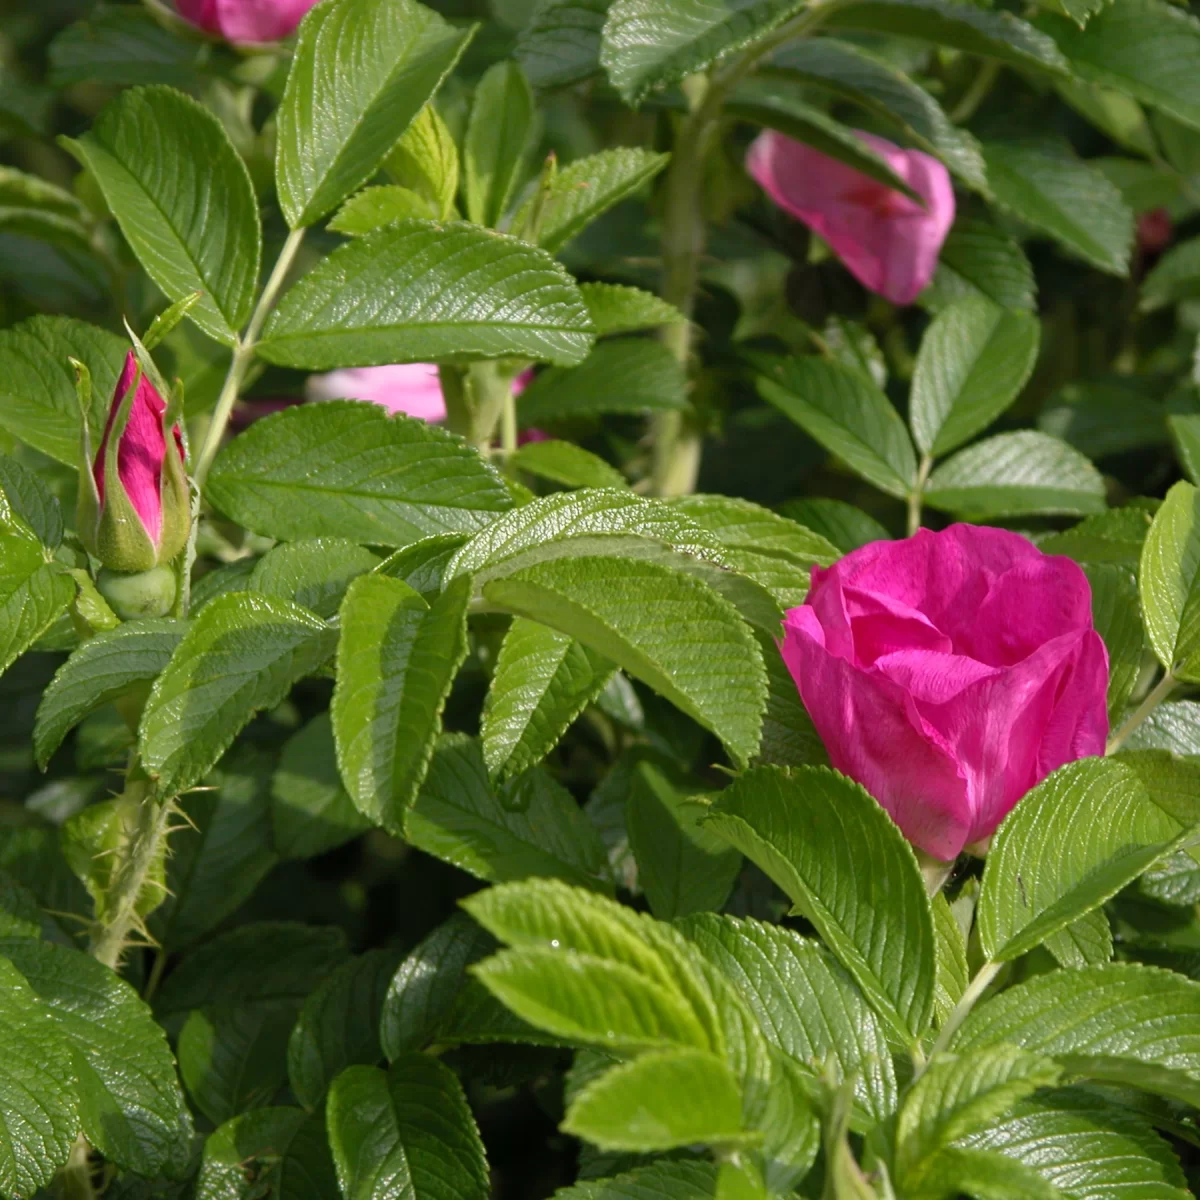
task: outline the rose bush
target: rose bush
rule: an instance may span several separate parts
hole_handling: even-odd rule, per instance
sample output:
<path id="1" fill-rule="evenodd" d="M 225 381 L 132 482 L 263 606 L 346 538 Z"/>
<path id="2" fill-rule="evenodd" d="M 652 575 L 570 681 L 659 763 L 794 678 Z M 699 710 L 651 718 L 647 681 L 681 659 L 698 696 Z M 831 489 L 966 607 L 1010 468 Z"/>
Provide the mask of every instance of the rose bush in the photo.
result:
<path id="1" fill-rule="evenodd" d="M 1200 1185 L 1200 704 L 1200 316 L 1200 20 L 1166 0 L 1039 0 L 1023 7 L 924 0 L 304 0 L 14 0 L 0 19 L 0 1200 L 1185 1200 Z"/>

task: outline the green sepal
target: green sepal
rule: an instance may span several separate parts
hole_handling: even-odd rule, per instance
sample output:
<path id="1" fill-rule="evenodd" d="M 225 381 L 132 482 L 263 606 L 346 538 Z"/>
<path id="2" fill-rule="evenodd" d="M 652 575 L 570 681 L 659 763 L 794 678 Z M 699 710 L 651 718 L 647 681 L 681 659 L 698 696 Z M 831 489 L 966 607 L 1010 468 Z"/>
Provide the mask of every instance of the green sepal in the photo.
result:
<path id="1" fill-rule="evenodd" d="M 72 621 L 78 633 L 85 639 L 97 633 L 117 627 L 122 622 L 100 593 L 88 572 L 80 568 L 70 568 L 67 572 L 76 582 L 78 590 L 71 609 Z"/>
<path id="2" fill-rule="evenodd" d="M 147 330 L 142 342 L 143 349 L 148 352 L 157 347 L 174 329 L 182 320 L 193 306 L 203 297 L 203 292 L 197 291 L 175 302 L 156 317 Z"/>

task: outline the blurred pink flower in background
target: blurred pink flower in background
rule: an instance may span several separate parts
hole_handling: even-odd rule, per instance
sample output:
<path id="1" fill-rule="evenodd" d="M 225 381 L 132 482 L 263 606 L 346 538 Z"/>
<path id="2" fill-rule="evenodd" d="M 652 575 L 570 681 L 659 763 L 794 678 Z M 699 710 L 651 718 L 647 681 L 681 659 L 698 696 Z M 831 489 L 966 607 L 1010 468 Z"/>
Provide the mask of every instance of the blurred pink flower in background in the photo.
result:
<path id="1" fill-rule="evenodd" d="M 1171 243 L 1174 231 L 1172 219 L 1166 208 L 1159 207 L 1139 214 L 1136 224 L 1136 237 L 1138 249 L 1145 255 L 1158 255 Z"/>
<path id="2" fill-rule="evenodd" d="M 318 0 L 176 0 L 176 9 L 183 18 L 207 32 L 237 43 L 262 43 L 280 40 L 293 32 Z"/>
<path id="3" fill-rule="evenodd" d="M 1107 734 L 1108 653 L 1092 622 L 1090 583 L 1081 568 L 1068 558 L 1044 554 L 1023 537 L 1009 531 L 959 524 L 940 532 L 925 530 L 906 540 L 873 542 L 847 555 L 827 570 L 813 568 L 811 589 L 804 605 L 786 613 L 782 654 L 835 768 L 862 784 L 889 813 L 911 843 L 939 860 L 950 861 L 966 846 L 988 838 L 1023 795 L 1050 772 L 1075 759 L 1104 753 Z"/>
<path id="4" fill-rule="evenodd" d="M 865 287 L 900 305 L 910 304 L 932 279 L 943 243 L 955 217 L 955 198 L 949 175 L 942 163 L 921 151 L 904 149 L 884 139 L 861 131 L 856 135 L 887 162 L 891 169 L 925 200 L 925 206 L 841 162 L 774 131 L 765 131 L 750 145 L 746 160 L 747 171 L 779 207 L 803 222 L 826 241 L 848 269 Z"/>

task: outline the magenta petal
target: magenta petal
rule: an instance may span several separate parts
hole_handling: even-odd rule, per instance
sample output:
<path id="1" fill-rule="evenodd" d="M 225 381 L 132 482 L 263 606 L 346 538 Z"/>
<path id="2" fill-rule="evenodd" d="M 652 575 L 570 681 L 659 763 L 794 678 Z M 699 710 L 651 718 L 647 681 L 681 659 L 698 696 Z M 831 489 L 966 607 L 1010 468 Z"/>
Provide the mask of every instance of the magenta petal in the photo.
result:
<path id="1" fill-rule="evenodd" d="M 144 374 L 138 382 L 127 425 L 118 448 L 118 472 L 121 483 L 152 542 L 158 546 L 162 524 L 161 481 L 166 446 L 162 425 L 166 404 Z M 103 505 L 105 493 L 104 460 L 110 433 L 122 400 L 137 376 L 137 363 L 133 352 L 128 352 L 113 400 L 101 445 L 93 468 L 100 500 Z"/>
<path id="2" fill-rule="evenodd" d="M 446 417 L 446 409 L 436 364 L 413 363 L 372 367 L 344 369 L 310 377 L 305 388 L 309 400 L 354 399 L 372 402 L 394 414 L 400 413 L 432 423 L 443 422 Z"/>
<path id="3" fill-rule="evenodd" d="M 859 131 L 857 136 L 880 155 L 924 202 L 924 206 L 831 157 L 773 131 L 764 131 L 750 147 L 746 161 L 747 170 L 777 204 L 823 237 L 862 285 L 899 305 L 910 304 L 932 279 L 940 250 L 955 217 L 955 198 L 948 172 L 939 161 L 920 151 L 903 149 L 884 139 Z"/>
<path id="4" fill-rule="evenodd" d="M 782 653 L 806 707 L 836 769 L 859 782 L 879 801 L 912 844 L 943 860 L 953 859 L 967 842 L 971 819 L 964 780 L 952 758 L 911 717 L 903 690 L 885 680 L 874 679 L 825 648 L 807 608 L 793 609 L 787 615 Z"/>
<path id="5" fill-rule="evenodd" d="M 318 0 L 176 0 L 177 11 L 187 20 L 208 32 L 220 35 L 229 41 L 239 43 L 262 43 L 280 40 L 290 35 Z"/>

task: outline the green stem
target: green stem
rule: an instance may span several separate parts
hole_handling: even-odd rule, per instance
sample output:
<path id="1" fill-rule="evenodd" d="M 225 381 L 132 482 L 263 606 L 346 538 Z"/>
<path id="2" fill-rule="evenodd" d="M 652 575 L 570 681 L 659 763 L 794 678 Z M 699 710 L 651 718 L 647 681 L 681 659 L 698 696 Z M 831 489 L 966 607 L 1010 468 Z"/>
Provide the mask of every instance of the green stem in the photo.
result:
<path id="1" fill-rule="evenodd" d="M 921 460 L 913 487 L 908 497 L 908 513 L 907 530 L 908 536 L 913 536 L 921 528 L 921 514 L 923 494 L 932 466 L 933 461 L 931 456 L 927 454 Z"/>
<path id="2" fill-rule="evenodd" d="M 504 400 L 501 418 L 501 449 L 505 462 L 516 451 L 518 444 L 518 429 L 516 409 L 516 401 L 510 385 Z"/>
<path id="3" fill-rule="evenodd" d="M 965 991 L 941 1029 L 924 1066 L 918 1069 L 914 1081 L 938 1055 L 945 1052 L 953 1038 L 980 998 L 993 981 L 1004 964 L 990 961 L 984 963 Z"/>
<path id="4" fill-rule="evenodd" d="M 131 807 L 131 818 L 126 842 L 120 848 L 113 870 L 113 883 L 105 905 L 108 916 L 93 932 L 89 947 L 91 956 L 114 971 L 118 969 L 132 933 L 141 926 L 138 906 L 156 864 L 160 861 L 169 825 L 170 805 L 159 801 L 149 780 L 142 773 L 135 759 L 130 768 L 123 797 Z"/>
<path id="5" fill-rule="evenodd" d="M 218 451 L 248 369 L 253 359 L 262 328 L 282 289 L 284 282 L 306 233 L 302 227 L 289 233 L 244 334 L 235 345 L 228 372 L 194 468 L 193 477 L 197 488 L 202 489 L 204 481 Z"/>
<path id="6" fill-rule="evenodd" d="M 995 83 L 1000 71 L 1000 64 L 992 59 L 982 65 L 974 79 L 950 114 L 948 119 L 955 124 L 962 124 L 970 119 L 990 92 Z"/>
<path id="7" fill-rule="evenodd" d="M 1105 753 L 1109 755 L 1116 753 L 1128 738 L 1172 691 L 1177 681 L 1173 675 L 1168 671 L 1160 681 L 1147 695 L 1138 707 L 1121 726 L 1108 742 Z"/>

